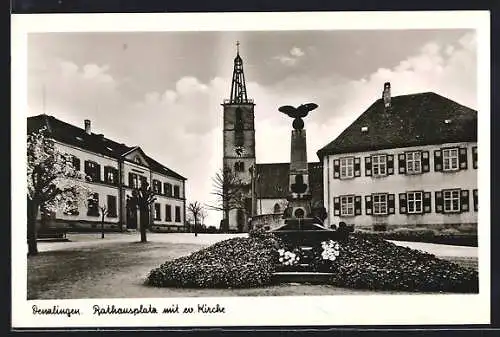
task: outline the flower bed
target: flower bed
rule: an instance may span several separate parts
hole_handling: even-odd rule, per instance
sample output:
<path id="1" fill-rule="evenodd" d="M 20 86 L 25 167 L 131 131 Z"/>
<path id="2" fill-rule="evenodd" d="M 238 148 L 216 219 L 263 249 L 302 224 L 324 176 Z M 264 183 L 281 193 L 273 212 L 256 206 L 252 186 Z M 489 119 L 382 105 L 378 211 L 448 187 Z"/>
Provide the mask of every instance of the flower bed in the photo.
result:
<path id="1" fill-rule="evenodd" d="M 158 287 L 185 287 L 208 288 L 231 288 L 254 287 L 270 284 L 275 267 L 274 260 L 278 245 L 278 241 L 273 235 L 263 235 L 246 238 L 235 238 L 219 242 L 211 246 L 196 252 L 190 255 L 166 262 L 159 267 L 152 270 L 147 277 L 146 284 Z"/>
<path id="2" fill-rule="evenodd" d="M 443 292 L 478 293 L 478 273 L 474 270 L 461 267 L 454 263 L 437 258 L 433 255 L 396 245 L 380 238 L 366 238 L 353 237 L 340 247 L 340 257 L 332 264 L 331 268 L 334 272 L 333 284 L 342 287 L 388 290 Z"/>
<path id="3" fill-rule="evenodd" d="M 380 290 L 474 293 L 478 291 L 478 274 L 476 270 L 465 268 L 448 261 L 439 259 L 432 255 L 405 247 L 398 246 L 379 237 L 365 237 L 353 236 L 342 242 L 331 240 L 319 241 L 313 246 L 307 248 L 294 246 L 279 239 L 271 233 L 254 232 L 247 238 L 238 238 L 222 241 L 188 256 L 169 261 L 149 273 L 146 284 L 161 287 L 237 288 L 270 285 L 274 271 L 308 271 L 330 273 L 334 275 L 330 281 L 332 285 L 341 287 Z"/>

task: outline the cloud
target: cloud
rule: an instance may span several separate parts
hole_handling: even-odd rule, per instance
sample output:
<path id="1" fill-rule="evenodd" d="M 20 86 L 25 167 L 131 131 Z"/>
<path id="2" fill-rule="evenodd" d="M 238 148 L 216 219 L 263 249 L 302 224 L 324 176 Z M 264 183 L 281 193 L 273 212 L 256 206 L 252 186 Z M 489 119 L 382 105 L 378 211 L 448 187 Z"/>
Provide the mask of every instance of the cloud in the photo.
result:
<path id="1" fill-rule="evenodd" d="M 304 53 L 301 49 L 297 47 L 293 47 L 290 51 L 290 54 L 295 57 L 300 57 L 304 55 Z"/>
<path id="2" fill-rule="evenodd" d="M 274 57 L 273 59 L 277 60 L 281 63 L 286 66 L 292 67 L 296 65 L 298 63 L 299 59 L 305 55 L 304 51 L 298 47 L 293 47 L 288 53 L 287 55 L 279 55 Z"/>

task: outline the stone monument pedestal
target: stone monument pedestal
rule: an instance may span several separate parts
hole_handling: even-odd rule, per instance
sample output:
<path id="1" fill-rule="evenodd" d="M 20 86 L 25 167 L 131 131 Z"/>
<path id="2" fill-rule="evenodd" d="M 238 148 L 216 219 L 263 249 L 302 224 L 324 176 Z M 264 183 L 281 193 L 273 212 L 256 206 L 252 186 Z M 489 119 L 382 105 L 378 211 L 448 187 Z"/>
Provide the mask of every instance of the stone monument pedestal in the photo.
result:
<path id="1" fill-rule="evenodd" d="M 297 109 L 289 106 L 281 107 L 279 110 L 294 118 L 293 129 L 291 133 L 291 156 L 289 176 L 289 186 L 288 205 L 283 216 L 285 220 L 282 226 L 271 231 L 280 238 L 286 246 L 286 251 L 292 251 L 300 258 L 294 265 L 280 266 L 277 269 L 280 278 L 287 277 L 287 272 L 289 277 L 294 278 L 295 273 L 306 274 L 314 276 L 315 256 L 322 248 L 321 243 L 327 241 L 341 241 L 345 239 L 347 234 L 341 231 L 335 231 L 323 226 L 323 220 L 312 216 L 311 207 L 312 198 L 310 188 L 307 155 L 306 131 L 302 119 L 310 111 L 316 108 L 316 104 L 309 103 L 301 106 Z"/>

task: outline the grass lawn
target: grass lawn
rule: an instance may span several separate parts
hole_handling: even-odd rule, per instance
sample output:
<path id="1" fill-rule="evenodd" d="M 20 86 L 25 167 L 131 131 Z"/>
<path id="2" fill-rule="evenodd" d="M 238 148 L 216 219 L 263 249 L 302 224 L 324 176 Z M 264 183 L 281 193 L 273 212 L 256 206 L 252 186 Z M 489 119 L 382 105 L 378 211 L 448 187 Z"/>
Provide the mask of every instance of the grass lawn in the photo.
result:
<path id="1" fill-rule="evenodd" d="M 149 271 L 167 260 L 189 254 L 221 239 L 208 234 L 202 234 L 195 238 L 191 236 L 180 236 L 176 238 L 167 234 L 149 235 L 151 242 L 143 244 L 135 241 L 139 238 L 130 235 L 110 236 L 104 241 L 98 241 L 97 235 L 69 237 L 74 242 L 62 243 L 41 243 L 39 255 L 28 258 L 28 299 L 71 299 L 94 298 L 136 298 L 237 296 L 269 296 L 359 294 L 375 293 L 380 294 L 389 293 L 393 294 L 397 292 L 376 292 L 341 288 L 325 285 L 285 284 L 253 289 L 193 289 L 157 288 L 144 286 L 143 282 Z M 459 263 L 462 258 L 454 257 Z"/>

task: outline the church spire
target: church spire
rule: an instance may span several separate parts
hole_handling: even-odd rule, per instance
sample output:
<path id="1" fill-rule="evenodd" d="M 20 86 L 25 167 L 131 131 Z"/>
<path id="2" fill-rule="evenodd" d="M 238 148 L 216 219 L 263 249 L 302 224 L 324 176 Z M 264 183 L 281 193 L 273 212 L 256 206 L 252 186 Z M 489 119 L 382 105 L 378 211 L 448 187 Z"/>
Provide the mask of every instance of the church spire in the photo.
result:
<path id="1" fill-rule="evenodd" d="M 228 103 L 232 104 L 251 103 L 251 100 L 248 100 L 247 95 L 245 80 L 243 69 L 243 62 L 239 54 L 239 47 L 240 43 L 238 40 L 236 44 L 237 50 L 237 54 L 234 60 L 234 66 L 230 98 Z"/>

